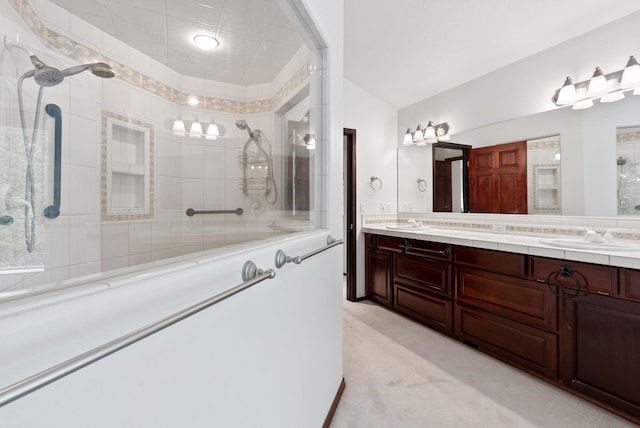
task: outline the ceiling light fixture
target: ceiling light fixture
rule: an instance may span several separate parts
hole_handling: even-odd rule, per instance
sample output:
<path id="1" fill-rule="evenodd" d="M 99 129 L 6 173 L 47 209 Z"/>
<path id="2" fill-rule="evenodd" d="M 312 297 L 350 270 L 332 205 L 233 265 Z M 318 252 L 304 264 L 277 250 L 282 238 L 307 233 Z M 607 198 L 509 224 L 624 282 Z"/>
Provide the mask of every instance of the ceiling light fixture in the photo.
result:
<path id="1" fill-rule="evenodd" d="M 588 80 L 576 83 L 569 77 L 566 78 L 562 87 L 558 90 L 554 96 L 555 104 L 559 106 L 572 105 L 572 109 L 584 109 L 589 108 L 594 105 L 594 100 L 599 99 L 601 103 L 614 102 L 625 98 L 624 92 L 632 90 L 634 95 L 640 95 L 640 65 L 634 56 L 630 56 L 624 69 L 613 72 L 605 75 L 600 67 L 596 67 L 592 77 Z"/>
<path id="2" fill-rule="evenodd" d="M 219 46 L 219 42 L 214 36 L 209 34 L 202 33 L 194 36 L 192 41 L 201 49 L 209 51 L 214 49 Z"/>

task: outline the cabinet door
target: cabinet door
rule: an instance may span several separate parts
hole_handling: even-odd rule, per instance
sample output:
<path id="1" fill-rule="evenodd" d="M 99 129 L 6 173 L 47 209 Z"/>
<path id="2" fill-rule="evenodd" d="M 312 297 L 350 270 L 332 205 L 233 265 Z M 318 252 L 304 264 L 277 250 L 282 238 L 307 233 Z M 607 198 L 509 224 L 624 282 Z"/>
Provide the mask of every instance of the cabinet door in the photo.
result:
<path id="1" fill-rule="evenodd" d="M 562 339 L 563 364 L 561 370 L 561 378 L 567 386 L 626 412 L 638 420 L 640 416 L 640 303 L 630 302 L 597 295 L 588 295 L 572 299 L 565 300 Z"/>
<path id="2" fill-rule="evenodd" d="M 377 302 L 391 307 L 393 303 L 392 288 L 392 276 L 393 254 L 389 252 L 372 249 L 367 249 L 366 264 L 366 293 L 368 297 Z"/>

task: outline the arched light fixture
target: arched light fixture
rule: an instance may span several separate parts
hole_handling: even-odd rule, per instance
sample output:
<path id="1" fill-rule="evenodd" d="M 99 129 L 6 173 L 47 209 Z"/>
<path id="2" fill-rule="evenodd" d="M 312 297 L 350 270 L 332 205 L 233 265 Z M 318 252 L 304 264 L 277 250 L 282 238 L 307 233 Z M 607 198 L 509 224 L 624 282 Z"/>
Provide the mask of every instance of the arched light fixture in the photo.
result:
<path id="1" fill-rule="evenodd" d="M 193 37 L 193 41 L 200 49 L 209 51 L 219 46 L 219 42 L 213 35 L 204 33 L 200 33 Z"/>

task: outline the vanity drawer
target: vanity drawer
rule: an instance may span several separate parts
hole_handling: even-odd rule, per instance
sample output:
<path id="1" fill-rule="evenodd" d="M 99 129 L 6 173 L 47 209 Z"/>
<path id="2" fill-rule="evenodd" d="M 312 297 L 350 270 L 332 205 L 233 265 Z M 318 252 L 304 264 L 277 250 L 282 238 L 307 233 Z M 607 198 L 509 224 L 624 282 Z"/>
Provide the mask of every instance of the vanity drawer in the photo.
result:
<path id="1" fill-rule="evenodd" d="M 451 264 L 403 254 L 395 256 L 394 277 L 394 281 L 429 291 L 434 291 L 443 293 L 449 296 L 452 294 L 450 277 L 451 273 Z"/>
<path id="2" fill-rule="evenodd" d="M 382 249 L 398 252 L 402 251 L 401 250 L 400 246 L 403 240 L 400 238 L 381 235 L 377 235 L 377 248 Z"/>
<path id="3" fill-rule="evenodd" d="M 606 295 L 618 295 L 619 291 L 617 269 L 615 267 L 568 261 L 538 257 L 530 257 L 530 267 L 531 277 L 538 282 L 544 283 L 551 274 L 551 283 L 561 285 L 572 292 L 578 288 L 576 279 L 580 285 L 580 290 L 584 292 L 591 292 Z M 563 277 L 559 274 L 561 267 L 569 267 L 573 272 L 573 277 L 567 276 Z"/>
<path id="4" fill-rule="evenodd" d="M 557 300 L 555 295 L 543 284 L 527 280 L 510 277 L 474 269 L 461 267 L 456 269 L 456 294 L 459 301 L 523 323 L 557 332 Z"/>
<path id="5" fill-rule="evenodd" d="M 478 349 L 514 365 L 552 379 L 558 379 L 558 336 L 499 316 L 463 306 L 457 305 L 455 311 L 455 323 L 456 335 L 465 341 L 476 345 Z"/>
<path id="6" fill-rule="evenodd" d="M 453 302 L 449 299 L 426 293 L 420 291 L 400 284 L 395 284 L 394 309 L 400 313 L 404 314 L 436 330 L 451 336 L 453 330 Z"/>
<path id="7" fill-rule="evenodd" d="M 490 250 L 466 247 L 455 247 L 454 254 L 454 263 L 461 264 L 507 275 L 524 277 L 525 273 L 526 259 L 526 255 L 513 253 Z"/>
<path id="8" fill-rule="evenodd" d="M 426 241 L 411 239 L 404 239 L 401 248 L 405 254 L 446 261 L 451 261 L 452 255 L 452 246 L 448 244 Z"/>

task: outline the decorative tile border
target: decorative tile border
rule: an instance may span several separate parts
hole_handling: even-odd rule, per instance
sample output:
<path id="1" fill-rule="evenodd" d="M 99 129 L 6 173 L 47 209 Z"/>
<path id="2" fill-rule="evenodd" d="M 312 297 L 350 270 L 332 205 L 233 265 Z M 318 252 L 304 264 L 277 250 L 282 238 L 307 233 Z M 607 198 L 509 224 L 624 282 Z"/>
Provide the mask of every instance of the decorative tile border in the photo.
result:
<path id="1" fill-rule="evenodd" d="M 187 100 L 189 95 L 167 85 L 141 72 L 104 55 L 99 52 L 46 27 L 37 15 L 27 0 L 8 0 L 26 25 L 45 45 L 59 53 L 80 62 L 104 62 L 110 65 L 118 78 L 149 93 L 156 95 L 181 106 L 188 106 Z M 260 113 L 266 113 L 272 110 L 310 76 L 310 61 L 306 61 L 271 98 L 251 101 L 240 101 L 214 97 L 204 97 L 203 109 L 224 112 L 243 114 Z"/>

